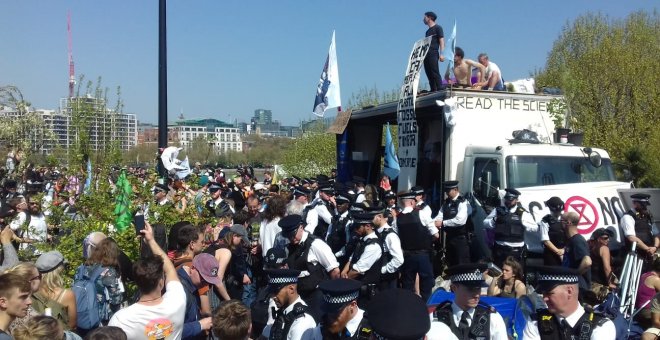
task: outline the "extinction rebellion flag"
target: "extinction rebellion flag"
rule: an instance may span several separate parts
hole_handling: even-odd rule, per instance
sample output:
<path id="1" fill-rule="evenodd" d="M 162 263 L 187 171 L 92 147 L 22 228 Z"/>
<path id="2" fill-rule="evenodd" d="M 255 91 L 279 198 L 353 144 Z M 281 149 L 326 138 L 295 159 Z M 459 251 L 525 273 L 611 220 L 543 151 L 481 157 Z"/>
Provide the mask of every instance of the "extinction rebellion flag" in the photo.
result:
<path id="1" fill-rule="evenodd" d="M 326 110 L 330 108 L 341 107 L 340 90 L 335 41 L 335 32 L 333 31 L 332 39 L 328 55 L 321 74 L 318 85 L 314 104 L 313 113 L 319 117 L 323 117 Z"/>

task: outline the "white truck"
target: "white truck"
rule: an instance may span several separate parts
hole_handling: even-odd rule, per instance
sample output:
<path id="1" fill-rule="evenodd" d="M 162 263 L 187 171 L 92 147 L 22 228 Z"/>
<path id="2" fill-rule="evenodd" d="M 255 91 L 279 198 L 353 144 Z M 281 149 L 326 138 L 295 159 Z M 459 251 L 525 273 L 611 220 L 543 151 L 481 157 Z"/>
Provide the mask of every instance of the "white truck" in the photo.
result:
<path id="1" fill-rule="evenodd" d="M 616 240 L 612 245 L 613 249 L 620 248 L 622 240 L 618 226 L 618 216 L 627 209 L 617 190 L 632 187 L 629 182 L 617 181 L 608 153 L 603 149 L 554 142 L 555 127 L 548 111 L 548 103 L 557 96 L 466 90 L 445 90 L 418 97 L 415 106 L 416 123 L 406 127 L 408 135 L 403 142 L 410 146 L 410 140 L 415 141 L 418 153 L 407 158 L 406 165 L 414 165 L 416 171 L 403 171 L 398 179 L 399 190 L 407 190 L 410 183 L 421 185 L 428 190 L 428 201 L 437 207 L 442 199 L 442 181 L 447 180 L 458 180 L 461 193 L 470 199 L 474 212 L 472 216 L 478 241 L 482 242 L 480 229 L 487 213 L 500 204 L 500 192 L 505 188 L 517 188 L 521 193 L 520 202 L 538 221 L 549 212 L 544 202 L 554 195 L 565 201 L 565 211 L 576 211 L 580 217 L 579 232 L 587 239 L 596 228 L 610 228 L 615 232 Z M 351 157 L 352 174 L 367 178 L 369 182 L 376 183 L 382 167 L 384 123 L 397 125 L 397 102 L 354 111 L 347 126 L 348 153 Z M 526 242 L 530 253 L 543 253 L 538 233 L 527 233 Z M 536 134 L 537 143 L 513 138 L 512 133 L 517 130 L 529 130 L 521 135 Z M 410 136 L 411 129 L 416 129 L 417 136 Z"/>

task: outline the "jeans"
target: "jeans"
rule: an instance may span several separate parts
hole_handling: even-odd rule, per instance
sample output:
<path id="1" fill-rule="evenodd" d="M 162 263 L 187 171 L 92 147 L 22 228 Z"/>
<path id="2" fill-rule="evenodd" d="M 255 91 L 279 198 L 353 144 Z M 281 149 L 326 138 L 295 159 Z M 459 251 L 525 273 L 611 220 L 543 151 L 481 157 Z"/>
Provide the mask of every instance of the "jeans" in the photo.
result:
<path id="1" fill-rule="evenodd" d="M 247 285 L 243 285 L 242 302 L 247 306 L 251 306 L 256 298 L 257 294 L 257 288 L 254 276 L 253 276 L 251 268 L 248 265 L 247 270 L 247 276 L 251 279 L 251 284 Z"/>

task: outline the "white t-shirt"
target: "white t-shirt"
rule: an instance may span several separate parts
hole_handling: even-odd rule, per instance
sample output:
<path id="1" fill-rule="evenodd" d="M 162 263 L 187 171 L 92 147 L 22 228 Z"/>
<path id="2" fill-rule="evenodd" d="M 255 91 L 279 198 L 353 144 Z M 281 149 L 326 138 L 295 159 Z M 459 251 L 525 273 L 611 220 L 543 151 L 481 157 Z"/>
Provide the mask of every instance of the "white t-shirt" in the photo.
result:
<path id="1" fill-rule="evenodd" d="M 172 281 L 166 284 L 166 292 L 161 303 L 153 306 L 148 306 L 136 303 L 115 313 L 111 319 L 108 325 L 121 328 L 126 334 L 128 339 L 160 340 L 161 339 L 168 340 L 181 339 L 184 323 L 186 303 L 186 295 L 182 284 L 178 281 Z"/>
<path id="2" fill-rule="evenodd" d="M 500 75 L 498 81 L 501 81 L 502 78 L 500 77 L 502 76 L 501 72 L 499 68 L 495 63 L 491 62 L 489 62 L 489 64 L 485 72 L 485 79 L 489 79 L 491 75 L 494 71 L 497 71 L 499 74 Z"/>
<path id="3" fill-rule="evenodd" d="M 19 212 L 15 219 L 10 223 L 10 227 L 12 230 L 23 238 L 26 238 L 34 240 L 38 242 L 45 242 L 47 239 L 47 226 L 46 219 L 43 213 L 36 216 L 32 215 L 30 217 L 30 222 L 25 232 L 21 232 L 19 229 L 24 226 L 25 222 L 27 221 L 27 217 L 26 212 Z M 21 243 L 20 249 L 26 249 L 29 244 L 25 243 Z"/>
<path id="4" fill-rule="evenodd" d="M 262 253 L 265 254 L 273 247 L 277 234 L 282 231 L 278 224 L 280 217 L 275 217 L 272 221 L 263 220 L 259 229 L 260 235 L 260 242 L 262 249 Z"/>

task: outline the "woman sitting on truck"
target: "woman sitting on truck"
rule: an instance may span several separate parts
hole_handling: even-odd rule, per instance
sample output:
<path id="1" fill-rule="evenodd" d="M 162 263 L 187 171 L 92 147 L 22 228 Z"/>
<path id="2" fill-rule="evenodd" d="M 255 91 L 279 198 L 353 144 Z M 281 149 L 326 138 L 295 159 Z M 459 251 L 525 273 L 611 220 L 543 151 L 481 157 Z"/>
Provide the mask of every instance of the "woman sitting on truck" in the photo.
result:
<path id="1" fill-rule="evenodd" d="M 512 298 L 519 298 L 522 296 L 526 295 L 526 287 L 523 281 L 523 274 L 522 267 L 518 261 L 510 256 L 505 259 L 502 268 L 502 275 L 492 280 L 488 289 L 487 295 L 490 296 Z"/>

